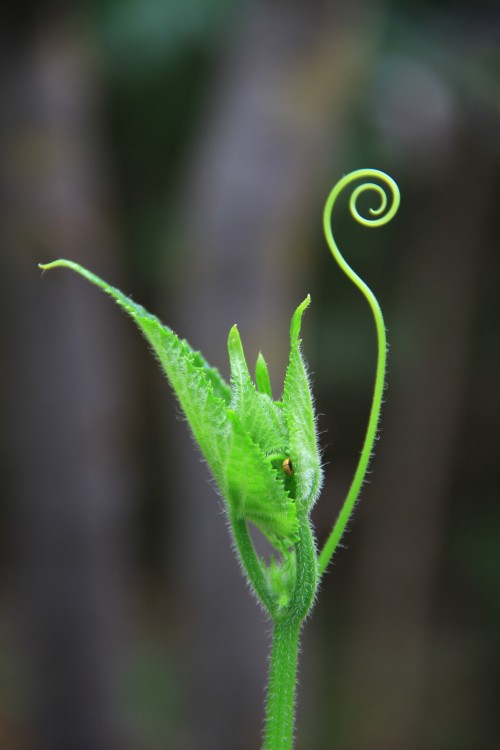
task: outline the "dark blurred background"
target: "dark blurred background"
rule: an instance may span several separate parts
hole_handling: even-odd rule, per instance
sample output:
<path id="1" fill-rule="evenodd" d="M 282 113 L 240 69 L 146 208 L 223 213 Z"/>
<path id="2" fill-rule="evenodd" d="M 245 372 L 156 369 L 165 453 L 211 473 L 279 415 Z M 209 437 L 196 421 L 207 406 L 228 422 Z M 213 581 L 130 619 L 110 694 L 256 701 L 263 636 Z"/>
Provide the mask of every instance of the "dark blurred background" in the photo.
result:
<path id="1" fill-rule="evenodd" d="M 220 504 L 163 377 L 133 325 L 105 296 L 66 270 L 41 276 L 36 263 L 62 257 L 81 262 L 148 307 L 228 374 L 225 344 L 229 326 L 238 321 L 250 362 L 261 348 L 271 368 L 275 393 L 279 395 L 287 357 L 289 316 L 308 291 L 314 300 L 304 324 L 304 348 L 313 376 L 326 468 L 325 490 L 314 512 L 318 541 L 324 541 L 351 479 L 365 430 L 374 374 L 375 342 L 369 308 L 334 266 L 321 233 L 321 210 L 330 188 L 346 171 L 369 166 L 387 171 L 398 181 L 404 200 L 393 224 L 374 231 L 354 225 L 344 200 L 335 215 L 336 236 L 347 257 L 377 293 L 385 312 L 391 346 L 387 398 L 372 476 L 303 636 L 296 750 L 496 750 L 500 745 L 500 507 L 497 488 L 500 389 L 498 296 L 500 221 L 500 9 L 497 2 L 363 0 L 235 2 L 228 0 L 98 0 L 10 3 L 0 26 L 0 302 L 1 308 L 0 747 L 4 750 L 256 750 L 260 739 L 270 626 L 249 596 L 233 558 Z"/>

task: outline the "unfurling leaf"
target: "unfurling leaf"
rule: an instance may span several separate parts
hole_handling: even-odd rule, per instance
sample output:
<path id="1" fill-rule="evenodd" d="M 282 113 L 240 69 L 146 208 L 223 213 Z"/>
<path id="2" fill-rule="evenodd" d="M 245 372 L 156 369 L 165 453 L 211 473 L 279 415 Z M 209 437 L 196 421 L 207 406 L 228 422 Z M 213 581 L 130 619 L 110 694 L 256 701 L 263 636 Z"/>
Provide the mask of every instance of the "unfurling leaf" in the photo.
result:
<path id="1" fill-rule="evenodd" d="M 79 265 L 69 261 L 59 260 L 41 268 L 67 267 L 79 273 L 111 296 L 126 313 L 130 315 L 149 343 L 175 393 L 193 434 L 212 472 L 231 518 L 251 522 L 266 536 L 275 548 L 286 555 L 298 540 L 298 512 L 306 512 L 316 497 L 321 482 L 321 474 L 312 403 L 306 371 L 300 352 L 299 334 L 302 315 L 309 302 L 309 298 L 299 306 L 292 319 L 290 360 L 285 381 L 283 403 L 273 401 L 267 365 L 260 354 L 256 366 L 256 385 L 252 382 L 238 330 L 235 325 L 230 331 L 228 345 L 231 373 L 231 385 L 227 384 L 216 369 L 210 366 L 200 354 L 155 317 L 122 293 Z"/>

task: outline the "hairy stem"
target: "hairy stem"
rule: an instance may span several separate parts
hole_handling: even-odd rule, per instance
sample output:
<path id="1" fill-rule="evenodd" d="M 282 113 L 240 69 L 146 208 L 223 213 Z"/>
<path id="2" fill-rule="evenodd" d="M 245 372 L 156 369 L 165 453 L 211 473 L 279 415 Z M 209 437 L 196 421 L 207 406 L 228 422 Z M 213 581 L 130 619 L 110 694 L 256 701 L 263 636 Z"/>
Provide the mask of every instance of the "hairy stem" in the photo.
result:
<path id="1" fill-rule="evenodd" d="M 231 524 L 237 552 L 241 562 L 244 571 L 257 597 L 266 610 L 272 615 L 275 613 L 276 605 L 272 590 L 270 588 L 264 568 L 256 553 L 245 521 L 232 516 Z"/>
<path id="2" fill-rule="evenodd" d="M 299 517 L 299 539 L 295 547 L 296 561 L 296 579 L 291 599 L 286 612 L 274 619 L 273 641 L 266 713 L 265 741 L 264 750 L 292 750 L 295 703 L 295 690 L 299 634 L 302 623 L 310 611 L 313 603 L 317 585 L 317 561 L 315 544 L 308 517 L 304 514 Z"/>
<path id="3" fill-rule="evenodd" d="M 295 618 L 276 619 L 274 625 L 272 650 L 266 711 L 266 716 L 264 750 L 291 750 L 293 741 L 295 692 L 299 634 L 301 626 L 301 621 Z"/>

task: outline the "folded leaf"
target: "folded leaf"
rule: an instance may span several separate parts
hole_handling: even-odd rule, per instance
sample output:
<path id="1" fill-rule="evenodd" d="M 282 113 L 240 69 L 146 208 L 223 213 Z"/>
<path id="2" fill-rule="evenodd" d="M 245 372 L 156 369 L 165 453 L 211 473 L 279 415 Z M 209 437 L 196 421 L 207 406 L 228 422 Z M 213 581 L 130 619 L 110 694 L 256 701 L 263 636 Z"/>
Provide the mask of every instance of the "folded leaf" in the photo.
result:
<path id="1" fill-rule="evenodd" d="M 228 409 L 228 414 L 232 427 L 232 441 L 229 454 L 226 491 L 230 506 L 238 518 L 250 521 L 262 531 L 277 549 L 283 551 L 293 546 L 297 540 L 298 528 L 295 503 L 286 493 L 282 476 L 273 468 L 266 455 L 252 440 L 243 427 L 237 414 Z"/>
<path id="2" fill-rule="evenodd" d="M 42 267 L 65 266 L 77 272 L 111 296 L 125 312 L 129 314 L 150 344 L 166 375 L 174 391 L 185 414 L 194 436 L 199 445 L 210 468 L 220 487 L 224 482 L 224 470 L 226 466 L 230 435 L 230 428 L 226 413 L 226 409 L 230 399 L 230 389 L 216 369 L 208 365 L 200 353 L 193 350 L 187 342 L 178 338 L 176 334 L 141 306 L 127 297 L 120 291 L 76 263 L 60 260 Z"/>
<path id="3" fill-rule="evenodd" d="M 288 433 L 284 416 L 281 408 L 277 406 L 267 394 L 259 392 L 251 380 L 238 330 L 234 325 L 230 332 L 228 340 L 228 348 L 231 371 L 231 382 L 232 390 L 231 409 L 238 414 L 243 428 L 249 435 L 252 441 L 258 445 L 263 452 L 267 454 L 286 453 L 288 442 Z"/>
<path id="4" fill-rule="evenodd" d="M 272 399 L 272 392 L 270 379 L 268 369 L 262 353 L 259 353 L 256 363 L 255 374 L 255 380 L 257 388 L 260 392 L 267 395 Z"/>
<path id="5" fill-rule="evenodd" d="M 250 521 L 262 531 L 274 546 L 286 556 L 297 540 L 298 525 L 297 511 L 309 509 L 319 489 L 321 477 L 312 403 L 307 376 L 300 352 L 299 334 L 302 315 L 309 302 L 309 298 L 298 308 L 293 317 L 291 327 L 291 353 L 285 381 L 283 403 L 272 401 L 269 376 L 264 359 L 259 355 L 256 367 L 257 388 L 251 379 L 238 330 L 235 325 L 230 331 L 228 345 L 231 373 L 231 387 L 226 383 L 218 371 L 207 363 L 203 356 L 147 311 L 122 293 L 76 263 L 60 260 L 41 267 L 48 268 L 60 266 L 71 268 L 105 291 L 130 315 L 151 346 L 176 395 L 193 433 L 225 499 L 231 516 L 239 520 Z"/>
<path id="6" fill-rule="evenodd" d="M 299 335 L 303 313 L 310 303 L 309 295 L 293 314 L 290 331 L 291 348 L 288 368 L 286 373 L 283 396 L 283 407 L 288 429 L 289 453 L 293 466 L 296 485 L 296 500 L 298 507 L 305 511 L 310 509 L 318 496 L 321 485 L 322 478 L 311 390 L 305 365 L 301 355 Z"/>
<path id="7" fill-rule="evenodd" d="M 228 401 L 214 394 L 214 378 L 218 393 L 224 393 L 223 387 L 216 377 L 216 369 L 204 366 L 204 361 L 198 354 L 193 352 L 187 343 L 179 338 L 155 319 L 133 316 L 137 324 L 151 345 L 174 391 L 185 414 L 194 436 L 219 486 L 224 485 L 224 474 L 228 459 L 230 432 L 226 411 Z"/>

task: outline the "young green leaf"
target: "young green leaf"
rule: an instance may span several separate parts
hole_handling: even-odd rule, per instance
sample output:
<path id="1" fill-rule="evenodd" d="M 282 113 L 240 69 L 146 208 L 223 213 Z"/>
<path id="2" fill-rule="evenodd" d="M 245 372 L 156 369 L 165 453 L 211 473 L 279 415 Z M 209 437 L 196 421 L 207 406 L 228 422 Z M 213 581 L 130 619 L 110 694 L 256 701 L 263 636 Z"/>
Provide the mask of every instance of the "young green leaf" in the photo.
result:
<path id="1" fill-rule="evenodd" d="M 260 352 L 256 361 L 255 374 L 255 378 L 257 389 L 262 393 L 268 395 L 272 400 L 272 392 L 270 379 L 267 365 L 263 356 Z"/>
<path id="2" fill-rule="evenodd" d="M 296 500 L 299 507 L 305 511 L 309 510 L 315 501 L 319 492 L 322 478 L 311 390 L 305 365 L 301 355 L 299 335 L 303 313 L 310 303 L 309 295 L 293 314 L 290 331 L 291 349 L 289 363 L 286 374 L 283 397 L 283 408 L 288 428 L 290 458 L 293 463 L 296 486 Z"/>
<path id="3" fill-rule="evenodd" d="M 214 368 L 209 368 L 198 353 L 194 353 L 190 346 L 158 321 L 149 317 L 134 317 L 135 321 L 151 345 L 174 391 L 185 414 L 194 436 L 219 486 L 223 485 L 228 456 L 230 437 L 229 423 L 226 415 L 227 405 L 223 381 Z M 222 397 L 214 394 L 222 392 Z"/>
<path id="4" fill-rule="evenodd" d="M 288 441 L 288 433 L 285 419 L 281 408 L 277 407 L 270 397 L 265 393 L 259 392 L 251 380 L 237 326 L 233 326 L 228 337 L 228 351 L 230 360 L 232 393 L 231 408 L 239 416 L 242 426 L 251 438 L 265 454 L 286 453 Z"/>
<path id="5" fill-rule="evenodd" d="M 193 350 L 187 341 L 179 339 L 175 333 L 142 307 L 127 297 L 120 291 L 79 265 L 70 261 L 59 260 L 41 267 L 47 269 L 60 266 L 72 269 L 106 292 L 132 318 L 151 346 L 176 395 L 185 414 L 194 436 L 199 445 L 210 468 L 220 486 L 224 485 L 224 476 L 230 437 L 230 426 L 226 414 L 226 408 L 230 399 L 230 389 L 216 369 L 208 365 L 200 353 Z"/>
<path id="6" fill-rule="evenodd" d="M 295 504 L 285 491 L 284 482 L 268 460 L 266 455 L 252 440 L 244 428 L 237 413 L 227 410 L 232 425 L 233 435 L 227 467 L 227 478 L 226 491 L 230 506 L 237 518 L 250 521 L 265 534 L 276 549 L 283 551 L 293 546 L 298 537 L 298 527 Z"/>
<path id="7" fill-rule="evenodd" d="M 284 404 L 278 404 L 272 401 L 268 373 L 263 357 L 259 358 L 257 366 L 259 391 L 251 380 L 238 330 L 235 325 L 230 331 L 228 345 L 231 373 L 231 388 L 214 368 L 209 366 L 203 356 L 152 315 L 121 292 L 77 264 L 61 260 L 41 267 L 48 268 L 64 266 L 76 271 L 110 295 L 132 318 L 151 346 L 176 395 L 194 435 L 226 501 L 230 514 L 239 520 L 250 521 L 262 531 L 276 548 L 284 553 L 296 543 L 298 530 L 296 495 L 302 504 L 311 497 L 318 483 L 319 461 L 316 450 L 314 420 L 307 379 L 300 355 L 298 337 L 302 312 L 308 301 L 299 308 L 292 320 L 292 345 L 284 392 Z"/>

